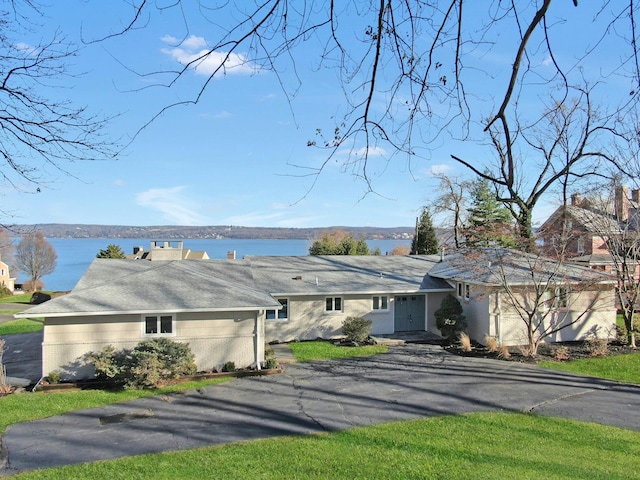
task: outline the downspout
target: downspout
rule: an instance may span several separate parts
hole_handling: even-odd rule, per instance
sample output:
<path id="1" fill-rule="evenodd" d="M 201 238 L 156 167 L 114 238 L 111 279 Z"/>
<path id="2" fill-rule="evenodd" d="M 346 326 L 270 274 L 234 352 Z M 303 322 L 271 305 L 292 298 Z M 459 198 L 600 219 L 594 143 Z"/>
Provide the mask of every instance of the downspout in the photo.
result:
<path id="1" fill-rule="evenodd" d="M 501 327 L 502 317 L 502 311 L 501 300 L 500 291 L 496 291 L 496 298 L 498 314 L 498 319 L 496 329 L 497 327 L 497 333 L 498 341 L 501 346 L 502 342 L 502 331 Z"/>
<path id="2" fill-rule="evenodd" d="M 256 317 L 256 330 L 255 339 L 256 337 L 255 345 L 255 349 L 254 353 L 256 369 L 259 371 L 261 370 L 261 362 L 259 356 L 259 352 L 261 343 L 260 342 L 265 340 L 260 336 L 260 330 L 261 319 L 263 315 L 261 310 L 258 310 Z"/>

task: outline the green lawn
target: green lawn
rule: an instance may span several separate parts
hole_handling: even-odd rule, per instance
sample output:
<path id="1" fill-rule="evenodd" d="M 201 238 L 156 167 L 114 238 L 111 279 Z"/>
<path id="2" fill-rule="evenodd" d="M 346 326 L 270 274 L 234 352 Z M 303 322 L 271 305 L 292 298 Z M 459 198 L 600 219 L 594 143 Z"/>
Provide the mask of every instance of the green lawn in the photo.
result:
<path id="1" fill-rule="evenodd" d="M 388 347 L 384 345 L 370 345 L 355 347 L 341 346 L 337 346 L 327 341 L 307 341 L 303 342 L 296 342 L 288 343 L 293 354 L 299 362 L 318 360 L 327 360 L 354 357 L 369 356 L 388 352 Z"/>
<path id="2" fill-rule="evenodd" d="M 626 430 L 560 419 L 513 413 L 485 413 L 441 417 L 392 423 L 325 434 L 284 437 L 176 452 L 140 456 L 26 473 L 15 477 L 22 479 L 94 479 L 99 478 L 122 479 L 176 479 L 199 478 L 240 479 L 469 479 L 626 479 L 639 478 L 640 434 Z"/>
<path id="3" fill-rule="evenodd" d="M 0 298 L 0 303 L 22 303 L 29 304 L 31 299 L 32 293 L 23 293 L 21 294 L 11 295 L 4 297 Z M 51 294 L 54 292 L 42 292 Z"/>
<path id="4" fill-rule="evenodd" d="M 11 321 L 4 323 L 0 324 L 0 336 L 13 334 L 37 332 L 42 330 L 44 321 L 43 319 L 16 319 L 18 320 Z"/>
<path id="5" fill-rule="evenodd" d="M 158 389 L 148 390 L 111 391 L 99 390 L 88 390 L 65 392 L 54 392 L 48 393 L 42 392 L 10 395 L 0 398 L 0 435 L 4 432 L 7 426 L 16 423 L 40 419 L 72 411 L 123 402 L 154 395 L 161 395 L 194 389 L 231 380 L 230 376 L 210 380 L 178 384 Z"/>
<path id="6" fill-rule="evenodd" d="M 640 384 L 640 352 L 636 353 L 576 360 L 565 362 L 551 362 L 551 361 L 539 362 L 540 366 L 551 369 L 565 371 L 628 383 Z"/>

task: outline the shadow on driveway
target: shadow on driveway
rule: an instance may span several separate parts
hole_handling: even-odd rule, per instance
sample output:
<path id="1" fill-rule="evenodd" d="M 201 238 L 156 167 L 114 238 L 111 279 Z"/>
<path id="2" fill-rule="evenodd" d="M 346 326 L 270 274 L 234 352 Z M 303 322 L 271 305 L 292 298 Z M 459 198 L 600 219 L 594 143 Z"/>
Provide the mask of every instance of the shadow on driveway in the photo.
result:
<path id="1" fill-rule="evenodd" d="M 640 431 L 640 387 L 626 385 L 554 371 L 515 362 L 459 357 L 448 353 L 438 346 L 410 344 L 391 348 L 388 353 L 372 357 L 287 365 L 283 375 L 242 378 L 226 383 L 184 393 L 143 399 L 10 426 L 2 439 L 9 466 L 7 473 L 163 451 L 187 449 L 274 436 L 332 431 L 392 421 L 478 411 L 515 411 L 557 416 L 601 423 Z"/>

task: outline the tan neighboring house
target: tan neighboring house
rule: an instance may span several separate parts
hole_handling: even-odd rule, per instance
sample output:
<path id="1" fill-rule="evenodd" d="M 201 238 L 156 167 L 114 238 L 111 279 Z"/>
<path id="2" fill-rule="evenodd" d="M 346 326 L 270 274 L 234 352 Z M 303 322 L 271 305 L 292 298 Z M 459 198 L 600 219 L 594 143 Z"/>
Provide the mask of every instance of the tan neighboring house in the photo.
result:
<path id="1" fill-rule="evenodd" d="M 4 262 L 0 260 L 0 286 L 4 287 L 13 293 L 15 290 L 15 284 L 16 278 L 10 276 L 10 270 L 8 265 Z"/>
<path id="2" fill-rule="evenodd" d="M 343 320 L 351 316 L 361 316 L 372 320 L 372 334 L 381 335 L 412 331 L 440 333 L 436 327 L 434 313 L 448 293 L 461 294 L 472 337 L 481 342 L 485 334 L 498 334 L 507 345 L 521 341 L 515 324 L 497 295 L 501 287 L 487 279 L 466 275 L 454 268 L 457 256 L 330 256 L 270 257 L 250 256 L 240 260 L 205 260 L 194 262 L 175 260 L 144 262 L 96 258 L 71 293 L 29 309 L 15 317 L 45 317 L 43 345 L 43 376 L 57 369 L 66 379 L 89 377 L 94 373 L 83 357 L 108 345 L 119 348 L 131 348 L 144 339 L 166 337 L 190 344 L 200 370 L 219 367 L 229 360 L 238 367 L 259 367 L 264 361 L 265 343 L 340 337 Z M 595 279 L 602 302 L 589 314 L 586 327 L 567 332 L 557 339 L 581 339 L 596 326 L 599 333 L 615 321 L 615 310 L 609 309 L 608 298 L 613 302 L 613 285 L 608 284 L 609 276 Z M 579 275 L 594 271 L 581 267 L 574 267 Z"/>
<path id="3" fill-rule="evenodd" d="M 194 251 L 184 248 L 183 241 L 150 241 L 150 250 L 144 250 L 143 246 L 134 247 L 132 254 L 126 256 L 127 259 L 132 260 L 207 260 L 210 258 L 206 251 Z"/>

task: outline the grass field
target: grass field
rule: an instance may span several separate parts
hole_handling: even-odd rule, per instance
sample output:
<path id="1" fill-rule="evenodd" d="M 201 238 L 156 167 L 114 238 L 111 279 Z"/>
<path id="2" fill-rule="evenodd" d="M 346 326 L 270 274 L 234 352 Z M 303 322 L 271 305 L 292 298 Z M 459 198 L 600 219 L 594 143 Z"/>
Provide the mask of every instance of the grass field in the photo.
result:
<path id="1" fill-rule="evenodd" d="M 43 327 L 44 320 L 40 319 L 19 319 L 0 324 L 0 336 L 5 335 L 15 334 L 22 333 L 29 333 L 41 331 Z"/>
<path id="2" fill-rule="evenodd" d="M 368 345 L 356 347 L 337 346 L 327 341 L 306 341 L 304 342 L 293 342 L 289 344 L 291 350 L 297 361 L 302 362 L 316 360 L 327 360 L 351 357 L 369 356 L 387 352 L 389 347 L 382 345 Z"/>
<path id="3" fill-rule="evenodd" d="M 513 413 L 484 413 L 406 421 L 317 435 L 284 437 L 176 452 L 147 455 L 32 472 L 14 477 L 21 479 L 178 479 L 204 478 L 233 479 L 510 479 L 639 479 L 640 434 L 626 430 L 560 419 Z"/>

